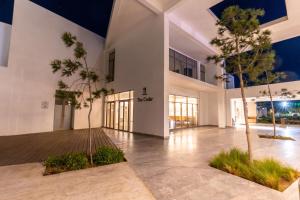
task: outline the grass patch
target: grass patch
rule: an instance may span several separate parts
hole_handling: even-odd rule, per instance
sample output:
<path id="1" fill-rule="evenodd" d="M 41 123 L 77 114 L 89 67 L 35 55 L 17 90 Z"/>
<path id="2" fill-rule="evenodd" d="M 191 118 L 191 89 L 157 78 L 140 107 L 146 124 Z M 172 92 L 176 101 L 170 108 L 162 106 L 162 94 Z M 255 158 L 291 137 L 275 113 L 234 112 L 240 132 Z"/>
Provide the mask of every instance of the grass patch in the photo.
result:
<path id="1" fill-rule="evenodd" d="M 227 152 L 222 152 L 215 156 L 210 162 L 210 166 L 232 174 L 246 179 L 257 183 L 276 190 L 283 191 L 299 178 L 300 174 L 298 171 L 288 166 L 286 166 L 277 161 L 273 159 L 255 160 L 250 165 L 248 159 L 249 158 L 248 153 L 242 151 L 238 149 L 234 148 Z"/>
<path id="2" fill-rule="evenodd" d="M 87 154 L 83 153 L 68 153 L 63 155 L 57 156 L 49 156 L 45 162 L 44 161 L 45 170 L 44 175 L 48 175 L 60 173 L 68 171 L 78 170 L 92 167 L 105 165 L 122 162 L 125 161 L 124 154 L 120 149 L 109 147 L 101 147 L 97 149 L 95 154 L 93 155 L 93 159 L 94 165 L 92 166 L 90 162 L 89 157 Z"/>
<path id="3" fill-rule="evenodd" d="M 259 135 L 260 138 L 269 139 L 274 139 L 283 140 L 287 140 L 296 141 L 294 138 L 286 136 L 281 136 L 267 135 Z"/>

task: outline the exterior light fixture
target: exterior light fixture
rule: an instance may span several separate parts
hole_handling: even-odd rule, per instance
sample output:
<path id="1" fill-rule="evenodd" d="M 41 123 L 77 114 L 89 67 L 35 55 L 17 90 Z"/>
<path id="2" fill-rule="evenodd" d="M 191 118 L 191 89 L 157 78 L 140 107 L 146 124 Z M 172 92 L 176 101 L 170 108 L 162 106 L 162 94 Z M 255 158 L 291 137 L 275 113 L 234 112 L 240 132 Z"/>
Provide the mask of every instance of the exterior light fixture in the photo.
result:
<path id="1" fill-rule="evenodd" d="M 288 102 L 284 101 L 282 102 L 281 103 L 281 107 L 285 108 L 288 107 Z"/>
<path id="2" fill-rule="evenodd" d="M 138 102 L 142 102 L 153 101 L 153 97 L 149 97 L 147 92 L 147 88 L 145 86 L 142 90 L 142 97 L 139 97 L 137 98 Z"/>

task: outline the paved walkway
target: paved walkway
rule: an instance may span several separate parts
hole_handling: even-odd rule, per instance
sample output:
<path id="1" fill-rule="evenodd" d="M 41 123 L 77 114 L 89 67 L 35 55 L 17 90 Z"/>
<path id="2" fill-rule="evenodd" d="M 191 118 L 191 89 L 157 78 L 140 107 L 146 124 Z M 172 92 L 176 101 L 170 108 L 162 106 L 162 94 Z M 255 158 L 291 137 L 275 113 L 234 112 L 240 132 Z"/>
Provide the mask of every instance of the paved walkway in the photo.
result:
<path id="1" fill-rule="evenodd" d="M 19 164 L 44 161 L 49 155 L 59 155 L 70 152 L 88 152 L 88 130 L 81 130 L 59 131 L 53 132 L 32 134 L 12 136 L 0 136 L 0 166 Z M 109 138 L 99 129 L 92 129 L 93 143 L 93 152 L 97 147 L 106 145 L 115 146 Z"/>
<path id="2" fill-rule="evenodd" d="M 0 167 L 0 200 L 154 200 L 153 196 L 145 186 L 143 182 L 138 178 L 133 170 L 129 167 L 127 163 L 122 163 L 76 171 L 69 172 L 48 176 L 41 176 L 44 169 L 41 164 L 37 163 Z"/>
<path id="3" fill-rule="evenodd" d="M 164 200 L 250 200 L 299 200 L 296 182 L 283 193 L 270 189 L 249 181 L 226 173 L 208 166 L 209 160 L 216 154 L 222 150 L 227 150 L 233 147 L 238 147 L 246 150 L 246 140 L 243 128 L 235 128 L 221 129 L 209 127 L 181 130 L 171 135 L 169 140 L 165 140 L 158 138 L 121 132 L 110 130 L 104 130 L 125 152 L 129 163 L 158 200 Z M 295 128 L 279 129 L 280 134 L 294 137 L 298 141 L 287 141 L 263 139 L 259 139 L 256 134 L 259 133 L 271 133 L 272 127 L 257 126 L 252 128 L 253 135 L 252 139 L 255 158 L 273 157 L 300 170 L 300 128 Z"/>

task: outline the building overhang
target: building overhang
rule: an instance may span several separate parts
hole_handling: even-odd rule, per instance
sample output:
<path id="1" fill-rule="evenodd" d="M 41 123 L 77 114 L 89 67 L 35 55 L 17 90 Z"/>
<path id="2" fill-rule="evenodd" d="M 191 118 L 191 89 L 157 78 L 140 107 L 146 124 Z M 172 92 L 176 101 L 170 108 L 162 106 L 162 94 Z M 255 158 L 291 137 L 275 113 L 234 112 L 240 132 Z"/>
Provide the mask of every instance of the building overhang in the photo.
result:
<path id="1" fill-rule="evenodd" d="M 168 81 L 169 87 L 176 86 L 182 88 L 199 91 L 202 92 L 217 92 L 224 91 L 224 89 L 215 85 L 211 84 L 195 79 L 179 74 L 171 71 L 169 71 L 168 76 Z"/>

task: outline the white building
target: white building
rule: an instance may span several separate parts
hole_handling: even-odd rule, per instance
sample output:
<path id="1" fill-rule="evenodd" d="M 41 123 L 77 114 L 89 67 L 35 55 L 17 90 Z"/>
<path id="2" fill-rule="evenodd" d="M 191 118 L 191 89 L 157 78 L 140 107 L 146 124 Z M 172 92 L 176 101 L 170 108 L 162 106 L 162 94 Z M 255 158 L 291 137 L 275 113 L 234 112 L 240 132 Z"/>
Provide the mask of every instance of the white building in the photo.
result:
<path id="1" fill-rule="evenodd" d="M 85 45 L 88 51 L 88 60 L 91 65 L 98 66 L 97 70 L 103 78 L 109 75 L 109 83 L 103 83 L 109 89 L 114 89 L 115 93 L 97 101 L 93 114 L 93 127 L 105 127 L 168 138 L 171 129 L 178 128 L 186 128 L 207 125 L 213 125 L 222 128 L 233 125 L 233 121 L 237 122 L 237 111 L 240 100 L 240 94 L 238 89 L 225 89 L 224 83 L 216 80 L 215 75 L 223 73 L 222 68 L 206 61 L 207 56 L 218 53 L 209 43 L 216 33 L 216 16 L 208 9 L 220 2 L 220 0 L 115 0 L 106 38 L 100 36 L 30 1 L 24 0 L 15 0 L 12 26 L 7 28 L 5 24 L 0 22 L 0 42 L 3 30 L 12 32 L 4 40 L 6 54 L 1 54 L 8 58 L 7 62 L 3 61 L 4 67 L 0 67 L 0 111 L 0 135 L 22 134 L 53 131 L 60 111 L 59 105 L 55 105 L 55 93 L 59 76 L 53 75 L 49 64 L 52 59 L 71 56 L 71 52 L 64 48 L 60 39 L 61 34 L 66 31 L 71 32 L 79 38 Z M 300 21 L 298 20 L 300 4 L 297 0 L 286 0 L 288 16 L 264 25 L 273 32 L 272 39 L 276 42 L 292 38 L 300 34 Z M 73 111 L 70 108 L 69 128 L 79 129 L 87 127 L 87 109 Z M 255 116 L 256 109 L 255 102 L 261 89 L 266 86 L 248 87 L 246 92 L 249 99 L 250 117 Z M 299 81 L 271 85 L 274 91 L 283 87 L 293 90 L 299 88 Z"/>

